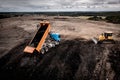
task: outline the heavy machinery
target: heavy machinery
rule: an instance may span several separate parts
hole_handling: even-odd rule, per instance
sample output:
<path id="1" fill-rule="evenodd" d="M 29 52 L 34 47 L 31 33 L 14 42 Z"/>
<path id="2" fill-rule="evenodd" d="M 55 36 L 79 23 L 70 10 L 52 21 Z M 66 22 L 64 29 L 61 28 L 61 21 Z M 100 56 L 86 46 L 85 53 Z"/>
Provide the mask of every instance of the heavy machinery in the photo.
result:
<path id="1" fill-rule="evenodd" d="M 38 29 L 35 35 L 28 45 L 28 46 L 25 47 L 24 52 L 25 53 L 34 54 L 38 54 L 42 53 L 43 54 L 49 50 L 49 48 L 54 47 L 59 44 L 60 40 L 60 34 L 58 33 L 54 33 L 50 31 L 50 29 L 51 27 L 49 22 L 47 21 L 44 21 L 40 22 L 39 26 L 38 27 L 37 25 Z"/>
<path id="2" fill-rule="evenodd" d="M 113 32 L 109 31 L 107 31 L 103 33 L 97 38 L 93 37 L 95 38 L 92 38 L 92 39 L 95 44 L 108 43 L 115 43 L 115 42 L 112 35 L 113 35 Z"/>

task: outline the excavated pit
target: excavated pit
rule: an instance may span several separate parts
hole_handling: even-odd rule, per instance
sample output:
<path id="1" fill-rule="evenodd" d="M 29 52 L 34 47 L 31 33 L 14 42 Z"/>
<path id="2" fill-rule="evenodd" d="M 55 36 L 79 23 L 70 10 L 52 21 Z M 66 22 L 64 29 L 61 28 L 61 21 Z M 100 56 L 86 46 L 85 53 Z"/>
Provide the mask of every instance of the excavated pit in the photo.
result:
<path id="1" fill-rule="evenodd" d="M 86 41 L 79 39 L 76 39 L 72 40 L 62 40 L 62 41 L 59 46 L 54 47 L 56 48 L 51 48 L 45 55 L 41 57 L 40 55 L 33 56 L 29 56 L 31 58 L 35 57 L 34 58 L 29 60 L 34 60 L 25 65 L 20 66 L 22 65 L 21 64 L 26 62 L 27 59 L 23 59 L 28 56 L 24 55 L 22 52 L 26 44 L 23 44 L 18 46 L 9 52 L 7 56 L 6 56 L 0 60 L 1 67 L 0 68 L 0 74 L 2 79 L 23 80 L 107 80 L 105 79 L 112 80 L 119 80 L 120 76 L 120 62 L 119 64 L 120 58 L 120 54 L 119 56 L 120 50 L 120 43 L 114 44 L 102 44 L 94 45 L 96 44 L 89 42 L 91 41 Z M 108 65 L 109 63 L 109 67 Z"/>

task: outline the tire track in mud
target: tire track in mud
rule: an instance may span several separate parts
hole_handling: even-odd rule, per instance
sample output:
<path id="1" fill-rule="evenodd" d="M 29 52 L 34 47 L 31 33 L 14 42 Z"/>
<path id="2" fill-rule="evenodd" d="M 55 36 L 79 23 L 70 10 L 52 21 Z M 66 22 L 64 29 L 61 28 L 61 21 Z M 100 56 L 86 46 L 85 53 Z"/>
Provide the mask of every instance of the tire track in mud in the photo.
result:
<path id="1" fill-rule="evenodd" d="M 112 46 L 110 49 L 110 52 L 108 56 L 109 57 L 108 61 L 110 62 L 111 66 L 111 67 L 113 71 L 110 71 L 114 73 L 115 74 L 110 74 L 113 76 L 113 80 L 119 80 L 120 78 L 120 42 L 117 42 L 117 44 Z"/>
<path id="2" fill-rule="evenodd" d="M 93 75 L 93 70 L 94 72 L 95 66 L 96 64 L 99 59 L 96 57 L 101 57 L 102 50 L 105 49 L 100 45 L 96 45 L 89 43 L 91 44 L 87 43 L 82 45 L 80 46 L 82 46 L 80 50 L 81 51 L 79 55 L 81 56 L 82 62 L 80 66 L 79 64 L 79 68 L 76 74 L 75 73 L 75 77 L 76 79 L 74 80 L 80 80 L 78 79 L 84 80 L 88 80 L 92 79 Z"/>
<path id="3" fill-rule="evenodd" d="M 105 51 L 104 49 L 103 53 L 101 53 L 101 58 L 99 62 L 97 63 L 95 68 L 94 73 L 93 75 L 95 80 L 108 80 L 108 76 L 106 74 L 107 70 L 106 72 L 107 59 L 109 57 L 107 57 L 109 53 L 109 51 L 107 47 L 105 47 Z"/>
<path id="4" fill-rule="evenodd" d="M 116 59 L 115 59 L 113 55 L 115 55 L 116 55 L 116 53 L 114 54 L 114 52 L 119 52 L 120 52 L 120 48 L 118 48 L 120 47 L 119 42 L 115 41 L 118 43 L 114 44 L 104 44 L 105 48 L 101 56 L 101 59 L 100 60 L 96 65 L 93 76 L 93 80 L 119 80 L 120 75 L 118 73 L 119 76 L 118 76 L 116 77 L 117 74 L 115 73 L 119 72 L 114 70 L 115 68 L 114 69 L 113 65 L 116 66 L 119 64 L 114 64 L 113 63 L 115 60 L 117 63 L 120 61 Z M 118 58 L 119 57 L 120 59 L 120 56 L 116 57 Z M 117 46 L 119 45 L 119 47 Z M 119 67 L 120 69 L 120 66 Z"/>

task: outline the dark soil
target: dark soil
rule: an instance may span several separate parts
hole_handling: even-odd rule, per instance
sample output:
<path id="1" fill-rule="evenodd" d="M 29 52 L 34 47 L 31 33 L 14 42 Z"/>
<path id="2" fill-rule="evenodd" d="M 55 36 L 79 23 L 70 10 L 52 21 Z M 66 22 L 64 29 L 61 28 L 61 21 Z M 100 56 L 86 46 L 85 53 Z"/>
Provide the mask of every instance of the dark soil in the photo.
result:
<path id="1" fill-rule="evenodd" d="M 108 63 L 110 62 L 112 70 L 111 68 L 111 70 L 115 72 L 114 76 L 110 76 L 115 80 L 119 80 L 120 76 L 120 62 L 119 64 L 120 58 L 120 46 L 118 43 L 116 47 L 116 44 L 102 44 L 94 45 L 96 44 L 89 42 L 91 41 L 85 41 L 78 39 L 74 39 L 76 40 L 63 40 L 60 45 L 50 49 L 44 56 L 42 55 L 34 55 L 29 56 L 22 53 L 23 50 L 25 46 L 25 44 L 23 44 L 10 51 L 8 56 L 4 58 L 1 58 L 4 60 L 0 60 L 1 61 L 0 64 L 1 64 L 0 69 L 0 79 L 23 80 L 105 80 L 108 78 L 107 71 L 106 63 Z M 25 62 L 28 60 L 30 62 Z M 109 54 L 109 58 L 108 56 Z"/>
<path id="2" fill-rule="evenodd" d="M 120 78 L 120 44 L 116 44 L 118 45 L 114 45 L 111 49 L 109 56 L 109 61 L 111 64 L 112 69 L 116 72 L 115 73 L 114 80 L 119 80 Z"/>

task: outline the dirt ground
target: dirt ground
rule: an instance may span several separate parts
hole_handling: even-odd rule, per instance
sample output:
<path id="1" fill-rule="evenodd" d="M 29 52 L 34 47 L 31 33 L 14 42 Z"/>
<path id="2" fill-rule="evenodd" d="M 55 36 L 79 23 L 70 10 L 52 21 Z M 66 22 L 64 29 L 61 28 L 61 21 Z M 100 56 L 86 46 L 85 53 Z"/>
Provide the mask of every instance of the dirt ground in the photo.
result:
<path id="1" fill-rule="evenodd" d="M 120 24 L 115 24 L 109 23 L 102 21 L 92 21 L 84 19 L 80 17 L 57 16 L 56 16 L 25 16 L 21 17 L 15 17 L 3 19 L 0 20 L 0 71 L 1 79 L 9 79 L 22 80 L 20 79 L 27 80 L 79 80 L 119 80 L 120 78 L 120 62 L 119 64 L 120 58 Z M 61 41 L 60 45 L 50 49 L 45 55 L 27 55 L 23 54 L 23 50 L 24 48 L 32 37 L 37 29 L 36 25 L 42 20 L 46 20 L 50 21 L 51 25 L 51 31 L 60 33 L 62 35 L 61 37 Z M 111 31 L 114 33 L 113 36 L 116 42 L 115 44 L 99 44 L 97 45 L 91 42 L 92 37 L 98 37 L 103 31 Z M 30 63 L 27 62 L 29 59 Z"/>

